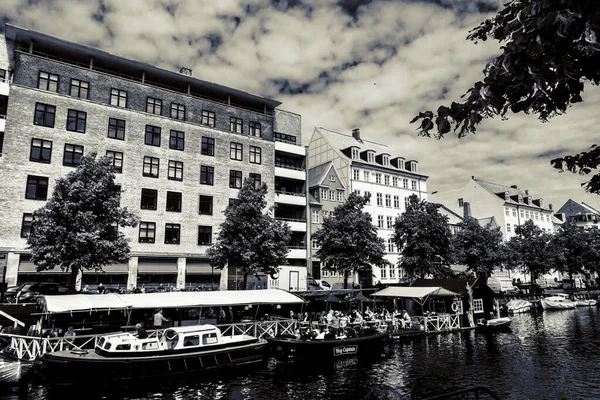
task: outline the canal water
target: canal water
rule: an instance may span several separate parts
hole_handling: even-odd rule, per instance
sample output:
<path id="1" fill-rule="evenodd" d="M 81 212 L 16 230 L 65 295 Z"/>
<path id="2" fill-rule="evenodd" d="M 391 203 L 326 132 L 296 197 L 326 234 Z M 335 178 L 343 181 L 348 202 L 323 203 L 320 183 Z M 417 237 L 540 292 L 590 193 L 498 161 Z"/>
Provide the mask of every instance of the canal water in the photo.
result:
<path id="1" fill-rule="evenodd" d="M 219 373 L 203 378 L 193 375 L 120 385 L 96 386 L 61 388 L 34 381 L 18 386 L 0 388 L 0 399 L 93 399 L 97 398 L 142 399 L 331 399 L 409 399 L 412 392 L 421 397 L 431 396 L 478 385 L 486 386 L 502 399 L 600 399 L 600 314 L 596 306 L 574 310 L 542 311 L 514 316 L 510 332 L 485 334 L 472 331 L 428 336 L 410 340 L 395 342 L 381 359 L 362 364 L 355 360 L 339 361 L 332 365 L 326 365 L 317 358 L 309 369 L 300 369 L 283 365 L 271 359 L 261 366 L 226 374 Z"/>

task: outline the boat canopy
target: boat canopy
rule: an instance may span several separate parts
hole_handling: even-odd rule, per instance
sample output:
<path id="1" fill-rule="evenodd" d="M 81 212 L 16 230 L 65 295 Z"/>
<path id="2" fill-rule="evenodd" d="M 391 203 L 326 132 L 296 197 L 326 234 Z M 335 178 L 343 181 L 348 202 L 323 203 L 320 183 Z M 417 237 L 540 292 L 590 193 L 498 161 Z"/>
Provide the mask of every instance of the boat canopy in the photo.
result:
<path id="1" fill-rule="evenodd" d="M 373 293 L 371 296 L 384 297 L 412 298 L 421 299 L 430 296 L 459 296 L 459 294 L 438 286 L 439 287 L 389 287 Z"/>
<path id="2" fill-rule="evenodd" d="M 300 297 L 281 289 L 268 289 L 266 290 L 227 291 L 190 292 L 177 292 L 130 294 L 84 294 L 43 296 L 43 302 L 44 313 L 67 313 L 81 311 L 168 308 L 184 308 L 222 306 L 249 305 L 296 304 L 306 302 Z"/>

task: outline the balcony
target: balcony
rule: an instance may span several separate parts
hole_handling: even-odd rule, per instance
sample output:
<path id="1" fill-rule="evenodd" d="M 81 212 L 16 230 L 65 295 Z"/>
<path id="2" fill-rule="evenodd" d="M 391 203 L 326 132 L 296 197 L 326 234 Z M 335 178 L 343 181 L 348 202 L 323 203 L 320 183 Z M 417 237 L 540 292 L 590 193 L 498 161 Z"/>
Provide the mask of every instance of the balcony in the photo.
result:
<path id="1" fill-rule="evenodd" d="M 305 232 L 307 231 L 307 227 L 306 220 L 300 219 L 296 219 L 284 218 L 276 217 L 276 220 L 287 222 L 290 227 L 291 230 L 297 232 Z"/>
<path id="2" fill-rule="evenodd" d="M 306 197 L 304 193 L 286 192 L 279 191 L 275 191 L 275 202 L 300 206 L 306 206 Z"/>
<path id="3" fill-rule="evenodd" d="M 290 251 L 287 256 L 288 259 L 306 259 L 307 257 L 307 251 L 305 247 L 295 246 L 289 246 Z"/>
<path id="4" fill-rule="evenodd" d="M 303 156 L 307 155 L 306 154 L 306 150 L 304 146 L 291 143 L 292 142 L 283 142 L 282 139 L 275 139 L 275 150 L 285 152 L 291 154 Z"/>
<path id="5" fill-rule="evenodd" d="M 275 176 L 304 181 L 306 180 L 306 172 L 304 169 L 300 168 L 283 167 L 276 164 L 275 167 Z"/>

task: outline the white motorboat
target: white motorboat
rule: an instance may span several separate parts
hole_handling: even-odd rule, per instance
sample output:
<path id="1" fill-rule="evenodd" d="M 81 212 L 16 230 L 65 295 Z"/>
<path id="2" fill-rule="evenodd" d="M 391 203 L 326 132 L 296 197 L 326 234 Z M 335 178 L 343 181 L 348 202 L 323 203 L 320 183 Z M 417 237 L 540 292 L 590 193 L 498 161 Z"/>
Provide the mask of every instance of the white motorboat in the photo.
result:
<path id="1" fill-rule="evenodd" d="M 509 328 L 512 321 L 509 317 L 500 317 L 499 318 L 495 318 L 487 320 L 483 319 L 478 320 L 476 328 L 478 330 L 485 332 L 499 331 L 506 330 Z"/>
<path id="2" fill-rule="evenodd" d="M 563 294 L 559 293 L 552 296 L 540 299 L 540 302 L 543 309 L 548 310 L 573 309 L 577 307 L 577 301 L 571 300 L 567 294 Z"/>
<path id="3" fill-rule="evenodd" d="M 583 300 L 576 300 L 577 306 L 594 306 L 597 304 L 597 300 L 591 299 L 581 299 Z"/>
<path id="4" fill-rule="evenodd" d="M 508 302 L 506 305 L 508 312 L 512 314 L 529 312 L 531 309 L 531 304 L 529 301 L 525 300 L 516 299 Z"/>

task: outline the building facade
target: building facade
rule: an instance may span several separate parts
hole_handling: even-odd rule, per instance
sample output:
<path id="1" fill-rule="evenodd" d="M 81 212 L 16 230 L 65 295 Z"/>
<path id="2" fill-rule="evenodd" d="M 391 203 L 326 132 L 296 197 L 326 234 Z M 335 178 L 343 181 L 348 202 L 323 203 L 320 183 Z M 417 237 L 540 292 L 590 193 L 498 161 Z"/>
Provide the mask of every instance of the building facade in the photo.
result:
<path id="1" fill-rule="evenodd" d="M 315 129 L 309 143 L 308 160 L 309 170 L 331 162 L 339 177 L 339 179 L 348 192 L 356 192 L 361 195 L 370 194 L 370 203 L 364 208 L 372 217 L 374 225 L 378 228 L 378 234 L 386 243 L 386 259 L 391 263 L 391 267 L 381 268 L 373 267 L 373 275 L 360 277 L 362 284 L 388 284 L 400 282 L 404 275 L 398 268 L 398 250 L 391 240 L 395 220 L 398 215 L 405 211 L 408 198 L 415 193 L 420 199 L 427 199 L 426 181 L 428 177 L 418 172 L 418 162 L 393 154 L 391 149 L 385 145 L 362 139 L 359 129 L 354 129 L 351 135 L 332 131 L 320 127 Z"/>
<path id="2" fill-rule="evenodd" d="M 206 252 L 213 242 L 224 219 L 224 210 L 236 196 L 245 178 L 268 184 L 267 204 L 286 203 L 277 193 L 276 158 L 280 147 L 293 146 L 301 158 L 305 149 L 301 146 L 300 116 L 276 108 L 281 104 L 274 100 L 193 78 L 189 69 L 183 69 L 178 73 L 110 54 L 106 52 L 7 24 L 0 52 L 0 69 L 5 69 L 9 85 L 0 81 L 0 93 L 11 91 L 6 107 L 0 167 L 5 178 L 0 184 L 0 213 L 4 226 L 0 233 L 0 253 L 6 256 L 8 284 L 38 280 L 65 280 L 61 271 L 37 273 L 26 247 L 26 238 L 30 230 L 33 211 L 43 206 L 51 194 L 56 179 L 67 174 L 80 163 L 82 155 L 93 153 L 110 156 L 117 171 L 117 182 L 121 187 L 121 205 L 138 214 L 141 220 L 139 227 L 122 229 L 130 241 L 132 257 L 128 264 L 107 266 L 104 273 L 84 273 L 83 284 L 101 283 L 129 287 L 160 285 L 182 288 L 192 286 L 216 287 L 219 282 L 233 282 L 209 265 Z M 306 254 L 302 264 L 298 260 L 291 263 L 299 274 L 306 274 Z M 255 282 L 256 289 L 278 284 L 264 279 Z"/>
<path id="3" fill-rule="evenodd" d="M 600 218 L 600 211 L 592 206 L 583 202 L 579 203 L 571 199 L 570 199 L 558 210 L 558 214 L 563 214 L 566 220 L 567 221 L 575 224 L 576 226 L 586 228 L 597 228 Z"/>

